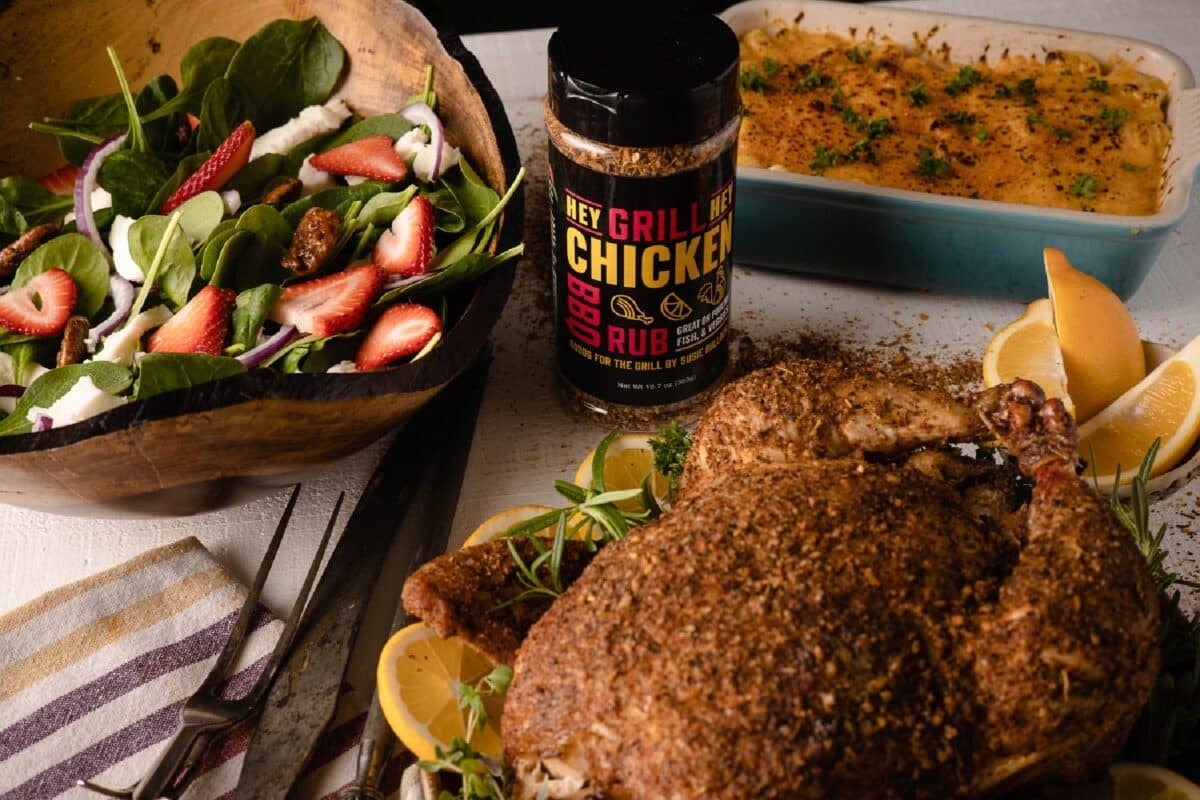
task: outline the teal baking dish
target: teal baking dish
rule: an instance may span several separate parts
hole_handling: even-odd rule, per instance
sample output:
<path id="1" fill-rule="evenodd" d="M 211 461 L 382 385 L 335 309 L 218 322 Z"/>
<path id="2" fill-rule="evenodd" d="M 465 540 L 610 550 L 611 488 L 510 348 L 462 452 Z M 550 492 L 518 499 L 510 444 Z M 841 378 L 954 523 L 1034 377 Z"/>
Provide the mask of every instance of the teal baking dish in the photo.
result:
<path id="1" fill-rule="evenodd" d="M 804 29 L 907 41 L 919 36 L 935 52 L 947 47 L 953 59 L 966 62 L 1008 53 L 1038 57 L 1051 50 L 1075 50 L 1104 59 L 1115 53 L 1168 84 L 1167 120 L 1174 133 L 1161 183 L 1159 212 L 1145 216 L 1100 214 L 886 188 L 771 169 L 738 167 L 736 188 L 735 251 L 739 263 L 938 291 L 1028 299 L 1046 295 L 1042 248 L 1052 246 L 1063 250 L 1075 265 L 1107 283 L 1121 298 L 1129 298 L 1143 282 L 1168 236 L 1185 218 L 1200 164 L 1200 92 L 1186 63 L 1165 49 L 1133 39 L 955 15 L 821 1 L 750 0 L 730 7 L 721 15 L 739 36 L 753 28 L 797 25 Z"/>

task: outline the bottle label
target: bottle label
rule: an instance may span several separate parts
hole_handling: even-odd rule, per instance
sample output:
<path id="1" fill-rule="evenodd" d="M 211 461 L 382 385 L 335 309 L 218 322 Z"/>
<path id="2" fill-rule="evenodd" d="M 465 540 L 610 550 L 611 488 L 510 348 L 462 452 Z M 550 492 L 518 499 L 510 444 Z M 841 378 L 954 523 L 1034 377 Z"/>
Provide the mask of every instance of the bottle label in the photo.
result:
<path id="1" fill-rule="evenodd" d="M 728 331 L 732 272 L 734 147 L 694 170 L 666 176 L 629 177 L 600 174 L 574 163 L 551 145 L 549 186 L 559 369 L 568 383 L 602 401 L 644 407 L 683 402 L 718 380 L 728 362 Z"/>

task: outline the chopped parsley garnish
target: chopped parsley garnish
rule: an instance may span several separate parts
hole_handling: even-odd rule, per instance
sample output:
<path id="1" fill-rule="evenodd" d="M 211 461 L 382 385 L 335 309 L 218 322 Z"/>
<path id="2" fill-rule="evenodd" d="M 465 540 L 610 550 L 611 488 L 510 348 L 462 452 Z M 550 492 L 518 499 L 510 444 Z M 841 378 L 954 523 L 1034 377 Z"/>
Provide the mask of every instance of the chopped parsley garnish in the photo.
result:
<path id="1" fill-rule="evenodd" d="M 865 138 L 857 141 L 851 146 L 848 156 L 849 160 L 854 161 L 858 161 L 860 157 L 869 163 L 878 164 L 878 154 L 873 145 L 870 138 Z"/>
<path id="2" fill-rule="evenodd" d="M 831 94 L 831 104 L 834 110 L 841 111 L 843 110 L 843 104 L 845 99 L 845 95 L 839 87 Z"/>
<path id="3" fill-rule="evenodd" d="M 1015 89 L 1016 93 L 1022 96 L 1026 105 L 1032 105 L 1036 103 L 1037 89 L 1035 79 L 1031 77 L 1023 79 L 1017 83 Z"/>
<path id="4" fill-rule="evenodd" d="M 824 87 L 831 84 L 831 79 L 822 72 L 814 70 L 808 74 L 796 84 L 795 91 L 800 92 Z"/>
<path id="5" fill-rule="evenodd" d="M 1046 121 L 1043 115 L 1039 113 L 1027 114 L 1026 121 L 1031 131 L 1035 129 L 1036 125 L 1045 123 Z"/>
<path id="6" fill-rule="evenodd" d="M 996 98 L 1005 99 L 1012 97 L 1012 89 L 1004 84 L 1000 84 L 996 89 L 993 96 Z"/>
<path id="7" fill-rule="evenodd" d="M 762 75 L 756 67 L 751 67 L 741 71 L 739 78 L 741 88 L 749 91 L 764 92 L 768 85 L 766 78 Z"/>
<path id="8" fill-rule="evenodd" d="M 947 112 L 943 115 L 943 120 L 960 126 L 965 129 L 974 123 L 977 118 L 975 114 L 960 109 L 959 111 Z"/>
<path id="9" fill-rule="evenodd" d="M 1122 108 L 1116 107 L 1112 108 L 1106 107 L 1102 107 L 1100 115 L 1103 127 L 1111 131 L 1118 131 L 1126 121 L 1129 115 L 1128 111 Z"/>
<path id="10" fill-rule="evenodd" d="M 1140 172 L 1148 168 L 1146 166 L 1138 165 L 1128 161 L 1122 161 L 1119 166 L 1124 170 L 1131 172 Z"/>
<path id="11" fill-rule="evenodd" d="M 844 121 L 848 123 L 857 125 L 863 121 L 862 115 L 852 109 L 847 107 L 843 109 L 841 116 Z"/>
<path id="12" fill-rule="evenodd" d="M 910 104 L 915 107 L 922 107 L 928 104 L 929 100 L 926 88 L 923 82 L 920 82 L 908 92 Z"/>
<path id="13" fill-rule="evenodd" d="M 850 61 L 857 64 L 864 64 L 869 56 L 869 50 L 865 50 L 857 46 L 856 46 L 847 50 L 845 54 Z"/>
<path id="14" fill-rule="evenodd" d="M 821 145 L 816 145 L 814 158 L 810 164 L 810 168 L 817 172 L 817 174 L 822 174 L 825 169 L 836 165 L 844 156 L 838 148 L 828 149 Z"/>
<path id="15" fill-rule="evenodd" d="M 956 77 L 949 82 L 945 88 L 946 92 L 952 96 L 956 96 L 961 93 L 985 80 L 984 75 L 970 65 L 961 67 Z"/>
<path id="16" fill-rule="evenodd" d="M 982 141 L 986 140 L 989 135 L 989 130 L 985 127 L 981 127 L 976 131 L 974 135 L 977 140 Z"/>
<path id="17" fill-rule="evenodd" d="M 763 59 L 762 68 L 763 75 L 768 79 L 774 76 L 783 66 L 781 63 L 774 60 L 769 57 Z"/>
<path id="18" fill-rule="evenodd" d="M 1086 87 L 1087 89 L 1101 93 L 1108 93 L 1110 87 L 1108 81 L 1091 76 L 1088 79 Z"/>
<path id="19" fill-rule="evenodd" d="M 674 422 L 660 430 L 656 436 L 650 438 L 648 443 L 652 451 L 656 470 L 668 479 L 672 495 L 682 473 L 686 459 L 692 445 L 692 437 L 678 421 Z"/>
<path id="20" fill-rule="evenodd" d="M 930 178 L 941 178 L 948 174 L 950 167 L 949 161 L 935 156 L 931 148 L 923 147 L 918 150 L 918 165 L 917 170 L 919 175 Z"/>
<path id="21" fill-rule="evenodd" d="M 1072 132 L 1059 126 L 1051 125 L 1050 128 L 1051 131 L 1058 141 L 1063 142 L 1071 141 L 1072 137 Z"/>
<path id="22" fill-rule="evenodd" d="M 1100 187 L 1096 179 L 1091 175 L 1087 173 L 1076 174 L 1074 182 L 1068 192 L 1073 196 L 1080 197 L 1086 199 L 1093 199 Z"/>
<path id="23" fill-rule="evenodd" d="M 870 120 L 865 126 L 865 131 L 871 139 L 879 138 L 889 133 L 891 131 L 889 118 L 881 117 Z M 860 126 L 860 130 L 864 130 L 864 126 Z"/>

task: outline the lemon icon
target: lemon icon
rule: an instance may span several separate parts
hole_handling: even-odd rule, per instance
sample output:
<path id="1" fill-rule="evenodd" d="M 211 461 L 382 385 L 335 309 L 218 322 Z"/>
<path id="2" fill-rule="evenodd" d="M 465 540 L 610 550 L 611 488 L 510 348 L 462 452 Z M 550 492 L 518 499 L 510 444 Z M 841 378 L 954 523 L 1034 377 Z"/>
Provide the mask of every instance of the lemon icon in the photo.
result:
<path id="1" fill-rule="evenodd" d="M 677 322 L 681 321 L 689 317 L 693 312 L 692 307 L 677 294 L 675 292 L 671 292 L 664 297 L 660 304 L 660 312 L 668 319 Z"/>

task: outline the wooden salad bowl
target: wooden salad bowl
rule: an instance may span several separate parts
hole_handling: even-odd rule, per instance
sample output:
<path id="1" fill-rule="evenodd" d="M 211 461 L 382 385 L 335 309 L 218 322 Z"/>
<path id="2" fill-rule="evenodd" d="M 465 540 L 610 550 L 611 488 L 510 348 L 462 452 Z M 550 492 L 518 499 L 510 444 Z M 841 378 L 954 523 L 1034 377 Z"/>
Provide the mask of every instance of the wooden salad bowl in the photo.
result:
<path id="1" fill-rule="evenodd" d="M 285 475 L 312 470 L 359 450 L 403 422 L 476 358 L 501 312 L 512 286 L 514 265 L 510 262 L 487 273 L 474 288 L 461 318 L 448 330 L 439 347 L 419 361 L 388 370 L 362 374 L 286 374 L 263 369 L 133 403 L 59 430 L 0 438 L 0 502 L 65 513 L 190 513 L 246 499 L 245 485 L 279 485 Z M 0 91 L 5 107 L 0 117 L 0 175 L 39 176 L 63 163 L 53 139 L 27 130 L 28 122 L 64 112 L 72 100 L 118 90 L 104 46 L 115 45 L 133 86 L 165 72 L 178 76 L 178 62 L 187 48 L 202 38 L 219 35 L 243 40 L 271 19 L 318 17 L 347 50 L 348 65 L 337 93 L 362 115 L 394 111 L 423 86 L 425 65 L 433 64 L 439 111 L 450 141 L 461 148 L 487 183 L 502 195 L 520 167 L 516 143 L 501 102 L 479 64 L 456 35 L 439 30 L 423 12 L 398 0 L 262 0 L 258 2 L 187 0 L 113 0 L 100 4 L 75 0 L 47 3 L 36 0 L 0 0 Z M 522 240 L 523 204 L 519 190 L 505 211 L 492 248 L 508 248 Z M 236 490 L 197 490 L 200 486 L 232 485 Z"/>

